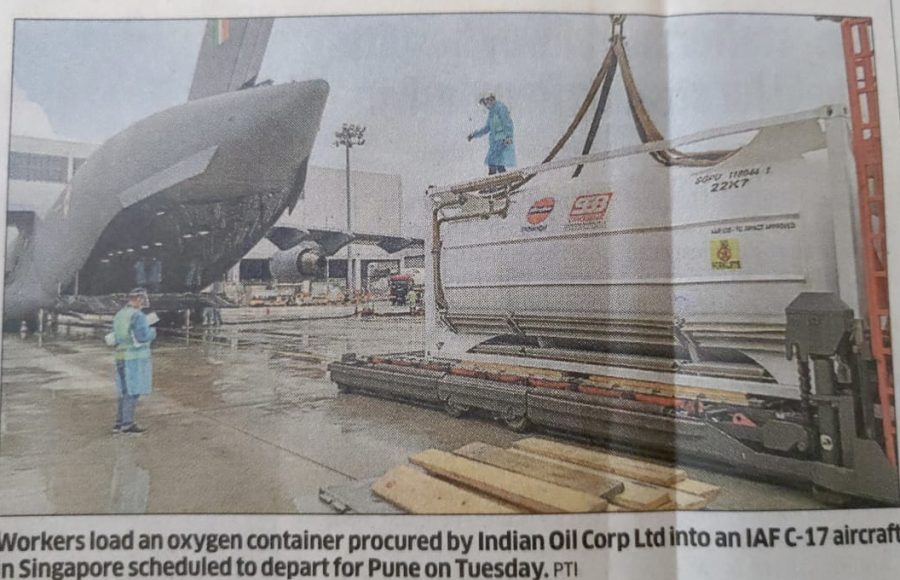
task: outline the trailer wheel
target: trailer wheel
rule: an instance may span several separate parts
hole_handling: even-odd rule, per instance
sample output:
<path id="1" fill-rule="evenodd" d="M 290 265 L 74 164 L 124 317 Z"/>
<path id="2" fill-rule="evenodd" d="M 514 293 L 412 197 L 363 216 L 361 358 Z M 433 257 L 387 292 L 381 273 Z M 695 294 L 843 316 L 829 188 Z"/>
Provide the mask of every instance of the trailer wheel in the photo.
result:
<path id="1" fill-rule="evenodd" d="M 852 498 L 846 495 L 814 484 L 811 489 L 811 494 L 814 499 L 832 507 L 841 508 L 850 507 L 852 504 Z"/>
<path id="2" fill-rule="evenodd" d="M 445 399 L 444 408 L 445 412 L 450 416 L 454 418 L 459 418 L 466 414 L 469 410 L 469 408 L 458 404 L 452 401 L 449 397 L 446 401 Z"/>
<path id="3" fill-rule="evenodd" d="M 531 427 L 531 423 L 527 416 L 524 414 L 515 416 L 509 415 L 502 417 L 502 422 L 511 430 L 518 433 L 524 433 L 530 431 Z"/>

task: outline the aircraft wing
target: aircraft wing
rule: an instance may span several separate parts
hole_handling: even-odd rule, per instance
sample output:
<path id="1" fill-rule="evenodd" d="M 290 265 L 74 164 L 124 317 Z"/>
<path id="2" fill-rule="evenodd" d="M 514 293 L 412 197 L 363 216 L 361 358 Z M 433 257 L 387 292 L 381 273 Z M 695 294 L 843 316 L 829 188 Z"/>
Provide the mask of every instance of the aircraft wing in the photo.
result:
<path id="1" fill-rule="evenodd" d="M 417 247 L 424 248 L 424 241 L 421 239 L 392 236 L 387 236 L 368 234 L 354 234 L 353 243 L 375 245 L 389 253 L 394 253 L 401 250 L 412 247 Z"/>
<path id="2" fill-rule="evenodd" d="M 292 248 L 303 242 L 310 241 L 318 243 L 325 255 L 331 255 L 351 241 L 354 236 L 340 231 L 310 230 L 301 229 L 285 226 L 275 226 L 268 231 L 266 238 L 282 251 Z"/>
<path id="3" fill-rule="evenodd" d="M 424 243 L 422 239 L 366 234 L 347 233 L 340 231 L 316 229 L 301 229 L 284 226 L 276 226 L 271 229 L 267 235 L 268 239 L 281 250 L 287 250 L 304 241 L 313 241 L 319 244 L 326 255 L 332 255 L 340 249 L 350 243 L 376 245 L 388 253 L 394 253 L 403 249 L 416 246 L 424 248 Z"/>
<path id="4" fill-rule="evenodd" d="M 250 19 L 208 19 L 205 34 L 202 41 L 189 96 L 189 101 L 250 87 L 255 85 L 274 22 L 272 18 L 254 18 Z"/>

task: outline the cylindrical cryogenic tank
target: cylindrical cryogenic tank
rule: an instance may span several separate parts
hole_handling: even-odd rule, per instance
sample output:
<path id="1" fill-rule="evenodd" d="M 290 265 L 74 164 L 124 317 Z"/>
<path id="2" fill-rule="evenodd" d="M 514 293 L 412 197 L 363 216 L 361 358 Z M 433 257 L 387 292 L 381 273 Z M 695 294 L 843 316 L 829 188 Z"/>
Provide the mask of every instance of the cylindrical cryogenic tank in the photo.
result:
<path id="1" fill-rule="evenodd" d="M 572 167 L 537 174 L 512 200 L 507 214 L 442 223 L 436 266 L 445 308 L 435 319 L 432 347 L 457 344 L 468 347 L 493 336 L 519 336 L 526 345 L 545 342 L 627 339 L 650 342 L 666 334 L 687 347 L 732 348 L 768 367 L 769 376 L 791 377 L 795 371 L 784 360 L 782 340 L 786 306 L 801 292 L 832 292 L 861 314 L 856 205 L 845 117 L 827 115 L 787 122 L 732 136 L 725 146 L 741 147 L 724 161 L 709 167 L 662 166 L 645 153 L 621 155 L 586 165 L 578 178 L 572 178 Z M 717 142 L 692 145 L 698 150 L 722 145 L 723 136 Z"/>

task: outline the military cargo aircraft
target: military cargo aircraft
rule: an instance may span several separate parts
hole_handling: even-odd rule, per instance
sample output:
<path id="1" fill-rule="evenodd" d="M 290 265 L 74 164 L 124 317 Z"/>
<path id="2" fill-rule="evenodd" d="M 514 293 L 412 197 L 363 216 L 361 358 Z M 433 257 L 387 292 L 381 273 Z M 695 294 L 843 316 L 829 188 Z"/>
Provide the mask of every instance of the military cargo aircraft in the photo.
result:
<path id="1" fill-rule="evenodd" d="M 198 292 L 221 277 L 269 232 L 283 212 L 292 210 L 303 191 L 310 156 L 330 88 L 324 79 L 277 84 L 256 81 L 273 23 L 272 19 L 210 20 L 200 50 L 188 102 L 157 113 L 139 121 L 107 140 L 81 167 L 45 216 L 17 210 L 8 212 L 8 221 L 20 231 L 15 245 L 7 257 L 4 321 L 12 326 L 34 318 L 39 309 L 88 311 L 116 303 L 99 299 L 145 284 L 171 308 L 197 307 Z M 296 265 L 296 277 L 309 278 L 320 274 L 325 257 L 354 238 L 349 232 L 292 232 L 286 237 L 282 227 L 275 234 L 280 250 L 291 256 L 276 256 L 277 261 Z M 316 241 L 327 234 L 330 242 L 326 250 Z"/>

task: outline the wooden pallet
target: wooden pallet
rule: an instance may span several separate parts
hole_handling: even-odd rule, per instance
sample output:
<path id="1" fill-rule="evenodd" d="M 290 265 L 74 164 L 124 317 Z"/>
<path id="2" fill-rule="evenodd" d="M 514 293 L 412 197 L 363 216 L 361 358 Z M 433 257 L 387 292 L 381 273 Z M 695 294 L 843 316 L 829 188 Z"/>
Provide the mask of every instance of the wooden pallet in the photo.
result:
<path id="1" fill-rule="evenodd" d="M 372 485 L 372 492 L 406 512 L 419 514 L 474 513 L 489 514 L 512 513 L 575 513 L 611 511 L 686 510 L 704 509 L 720 492 L 716 486 L 688 478 L 684 470 L 540 438 L 527 438 L 515 442 L 511 448 L 505 449 L 479 442 L 473 442 L 450 453 L 432 449 L 410 456 L 410 462 L 420 469 L 404 465 L 395 467 Z"/>

